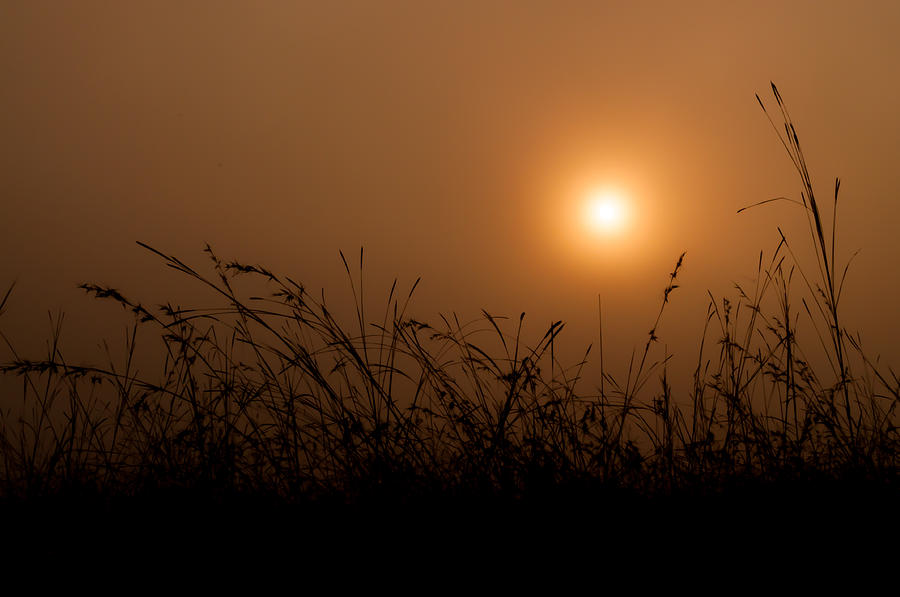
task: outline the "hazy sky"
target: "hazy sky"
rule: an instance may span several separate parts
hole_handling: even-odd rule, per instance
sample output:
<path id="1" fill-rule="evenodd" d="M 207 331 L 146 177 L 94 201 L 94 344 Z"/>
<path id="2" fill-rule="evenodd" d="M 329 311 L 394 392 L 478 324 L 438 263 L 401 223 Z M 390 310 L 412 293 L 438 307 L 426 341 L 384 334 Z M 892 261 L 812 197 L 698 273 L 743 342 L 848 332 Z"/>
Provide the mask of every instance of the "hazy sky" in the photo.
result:
<path id="1" fill-rule="evenodd" d="M 19 281 L 0 328 L 24 345 L 45 336 L 47 310 L 66 309 L 72 344 L 92 348 L 103 333 L 121 333 L 121 319 L 93 325 L 91 318 L 116 311 L 74 289 L 82 281 L 107 283 L 140 300 L 188 302 L 201 294 L 134 243 L 138 239 L 201 266 L 207 241 L 224 257 L 258 262 L 329 292 L 337 303 L 347 295 L 338 249 L 354 255 L 365 246 L 370 295 L 385 296 L 394 276 L 405 288 L 422 275 L 415 311 L 425 317 L 452 310 L 473 319 L 481 308 L 515 317 L 523 310 L 536 337 L 554 319 L 568 322 L 564 337 L 580 352 L 597 334 L 597 294 L 603 295 L 607 350 L 624 358 L 650 328 L 670 269 L 682 251 L 687 252 L 683 276 L 659 335 L 682 362 L 694 363 L 707 301 L 753 279 L 760 249 L 770 253 L 777 241 L 776 225 L 803 234 L 804 213 L 787 203 L 736 213 L 743 206 L 781 195 L 799 198 L 799 180 L 753 94 L 772 102 L 769 81 L 775 81 L 791 110 L 820 196 L 826 198 L 840 175 L 839 261 L 861 247 L 844 296 L 847 319 L 872 349 L 897 360 L 900 198 L 900 3 L 816 1 L 440 2 L 120 2 L 0 1 L 0 8 L 0 286 Z M 618 186 L 631 201 L 631 227 L 612 239 L 590 234 L 577 215 L 588 188 Z"/>

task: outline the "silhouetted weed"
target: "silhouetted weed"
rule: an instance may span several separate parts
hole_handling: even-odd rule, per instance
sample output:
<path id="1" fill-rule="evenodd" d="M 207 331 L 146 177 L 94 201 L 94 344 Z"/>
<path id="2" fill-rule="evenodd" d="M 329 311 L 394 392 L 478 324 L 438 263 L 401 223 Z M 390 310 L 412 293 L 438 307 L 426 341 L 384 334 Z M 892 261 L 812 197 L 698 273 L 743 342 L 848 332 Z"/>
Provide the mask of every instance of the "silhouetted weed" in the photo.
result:
<path id="1" fill-rule="evenodd" d="M 44 358 L 24 358 L 4 336 L 13 357 L 0 370 L 21 382 L 21 397 L 3 396 L 0 425 L 0 496 L 8 507 L 46 508 L 70 516 L 85 515 L 84 504 L 127 519 L 168 520 L 205 513 L 204 533 L 220 524 L 252 526 L 255 515 L 273 533 L 282 525 L 316 535 L 314 519 L 331 532 L 335 525 L 421 533 L 420 520 L 452 533 L 454 526 L 507 519 L 508 527 L 568 515 L 566 524 L 630 525 L 650 512 L 693 523 L 715 511 L 752 511 L 770 516 L 888 503 L 897 496 L 898 438 L 896 423 L 900 380 L 865 356 L 856 338 L 841 326 L 839 303 L 847 268 L 836 265 L 836 216 L 829 223 L 815 196 L 794 126 L 774 85 L 773 92 L 784 122 L 781 138 L 802 180 L 801 207 L 808 218 L 817 266 L 807 272 L 785 235 L 768 260 L 761 255 L 755 287 L 737 286 L 737 297 L 711 300 L 693 385 L 682 393 L 668 386 L 667 355 L 657 358 L 657 330 L 685 257 L 679 257 L 664 291 L 658 317 L 623 381 L 604 370 L 600 389 L 584 388 L 580 373 L 588 358 L 569 366 L 554 357 L 564 324 L 555 322 L 534 342 L 526 342 L 524 313 L 512 322 L 487 313 L 472 323 L 447 314 L 428 324 L 406 315 L 415 286 L 402 296 L 395 282 L 380 320 L 366 317 L 362 278 L 355 282 L 348 261 L 341 255 L 355 298 L 354 324 L 346 325 L 300 283 L 259 266 L 221 260 L 209 246 L 210 274 L 143 243 L 168 266 L 210 289 L 221 304 L 207 308 L 144 305 L 107 286 L 84 284 L 85 292 L 129 309 L 135 317 L 126 353 L 95 368 L 71 365 L 60 350 L 58 324 Z M 134 358 L 137 342 L 150 336 L 165 356 L 160 375 L 138 374 Z M 799 335 L 810 323 L 817 336 L 809 353 Z M 246 295 L 237 289 L 247 283 L 265 295 Z M 12 286 L 0 302 L 2 315 Z"/>

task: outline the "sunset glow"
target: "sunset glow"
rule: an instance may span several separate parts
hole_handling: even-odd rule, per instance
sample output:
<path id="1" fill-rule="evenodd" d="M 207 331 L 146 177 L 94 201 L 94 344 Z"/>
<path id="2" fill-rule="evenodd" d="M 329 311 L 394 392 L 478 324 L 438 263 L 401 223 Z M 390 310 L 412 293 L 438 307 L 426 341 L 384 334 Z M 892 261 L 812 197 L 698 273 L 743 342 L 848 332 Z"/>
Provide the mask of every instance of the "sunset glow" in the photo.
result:
<path id="1" fill-rule="evenodd" d="M 289 563 L 294 587 L 309 591 L 341 573 L 348 580 L 403 566 L 404 577 L 430 579 L 450 556 L 498 573 L 509 588 L 530 580 L 532 569 L 505 565 L 528 560 L 563 581 L 584 567 L 569 546 L 586 545 L 590 587 L 618 591 L 618 574 L 670 561 L 698 578 L 756 554 L 801 564 L 822 552 L 863 583 L 894 561 L 900 484 L 900 171 L 900 1 L 414 2 L 148 2 L 0 0 L 0 513 L 6 514 L 1 561 L 28 564 L 49 575 L 61 565 L 88 573 L 160 561 L 216 579 L 215 562 L 278 573 Z M 746 566 L 719 590 L 735 590 L 757 570 Z M 811 588 L 820 577 L 807 566 L 794 575 Z"/>

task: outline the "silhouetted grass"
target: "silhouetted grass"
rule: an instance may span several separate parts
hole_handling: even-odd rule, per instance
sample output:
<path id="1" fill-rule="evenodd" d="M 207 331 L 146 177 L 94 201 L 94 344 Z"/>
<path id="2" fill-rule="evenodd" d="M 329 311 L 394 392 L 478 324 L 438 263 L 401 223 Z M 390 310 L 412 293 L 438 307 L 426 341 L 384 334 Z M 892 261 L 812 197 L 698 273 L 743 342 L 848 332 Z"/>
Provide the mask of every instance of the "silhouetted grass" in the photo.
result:
<path id="1" fill-rule="evenodd" d="M 156 511 L 175 511 L 196 500 L 200 510 L 232 502 L 272 515 L 291 504 L 354 510 L 357 521 L 374 520 L 386 512 L 439 510 L 445 514 L 462 505 L 494 514 L 521 507 L 604 508 L 633 512 L 651 503 L 704 505 L 732 498 L 762 504 L 765 492 L 800 497 L 806 508 L 862 494 L 896 497 L 898 465 L 897 410 L 900 379 L 865 356 L 856 338 L 841 325 L 839 305 L 846 269 L 836 265 L 834 210 L 829 223 L 815 196 L 795 129 L 773 84 L 784 127 L 781 138 L 802 180 L 801 206 L 808 218 L 817 267 L 804 269 L 785 235 L 770 258 L 760 257 L 757 284 L 721 301 L 711 296 L 698 364 L 690 389 L 671 389 L 655 332 L 674 290 L 684 256 L 679 257 L 664 289 L 658 319 L 624 379 L 603 370 L 601 389 L 585 387 L 580 374 L 588 359 L 567 366 L 554 356 L 564 324 L 555 322 L 533 343 L 525 340 L 523 315 L 511 321 L 484 312 L 481 320 L 466 323 L 447 315 L 427 324 L 406 315 L 413 292 L 390 291 L 384 312 L 371 319 L 364 311 L 361 251 L 358 278 L 343 260 L 357 305 L 352 326 L 343 322 L 301 284 L 258 265 L 224 261 L 208 246 L 209 273 L 140 242 L 168 267 L 209 288 L 221 305 L 209 308 L 149 307 L 107 286 L 84 284 L 83 290 L 135 313 L 127 351 L 102 367 L 72 366 L 58 347 L 58 327 L 43 358 L 27 359 L 5 338 L 13 357 L 1 370 L 21 382 L 21 396 L 3 396 L 0 423 L 0 495 L 9 503 L 141 503 Z M 138 374 L 133 361 L 138 340 L 158 343 L 166 357 L 159 375 Z M 266 296 L 249 295 L 239 289 L 247 284 L 266 288 Z"/>

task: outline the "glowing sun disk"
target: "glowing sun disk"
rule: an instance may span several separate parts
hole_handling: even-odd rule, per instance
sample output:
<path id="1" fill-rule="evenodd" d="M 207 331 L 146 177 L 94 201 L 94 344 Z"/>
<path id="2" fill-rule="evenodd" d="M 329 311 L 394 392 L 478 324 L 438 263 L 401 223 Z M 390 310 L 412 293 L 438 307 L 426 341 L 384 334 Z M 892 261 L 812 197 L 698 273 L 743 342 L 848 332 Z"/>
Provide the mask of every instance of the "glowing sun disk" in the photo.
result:
<path id="1" fill-rule="evenodd" d="M 626 218 L 626 210 L 624 201 L 620 195 L 610 192 L 603 192 L 590 195 L 585 204 L 585 216 L 587 224 L 592 228 L 598 231 L 607 232 L 619 231 L 624 226 Z"/>

